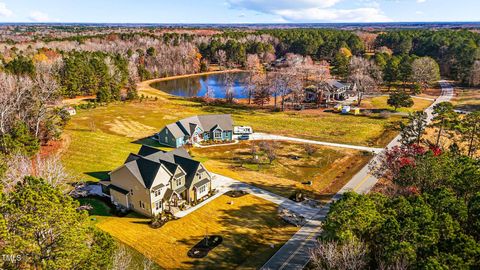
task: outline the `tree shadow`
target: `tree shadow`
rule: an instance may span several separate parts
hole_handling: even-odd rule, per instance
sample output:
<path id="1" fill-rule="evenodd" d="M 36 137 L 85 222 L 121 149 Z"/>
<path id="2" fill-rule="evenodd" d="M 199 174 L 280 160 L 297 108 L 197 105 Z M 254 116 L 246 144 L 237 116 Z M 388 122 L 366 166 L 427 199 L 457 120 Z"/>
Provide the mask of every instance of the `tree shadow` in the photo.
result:
<path id="1" fill-rule="evenodd" d="M 111 171 L 98 171 L 96 172 L 86 172 L 85 174 L 97 179 L 100 181 L 105 181 L 110 179 L 109 172 Z"/>
<path id="2" fill-rule="evenodd" d="M 224 240 L 212 253 L 203 258 L 182 262 L 197 269 L 231 269 L 238 268 L 259 269 L 284 243 L 277 244 L 272 248 L 269 243 L 278 242 L 279 229 L 290 225 L 285 222 L 277 215 L 276 208 L 272 208 L 271 204 L 266 202 L 258 204 L 241 206 L 240 208 L 220 210 L 219 215 L 216 219 L 221 225 L 222 230 L 213 232 L 211 234 L 221 235 Z M 192 247 L 202 239 L 202 237 L 192 237 L 178 240 L 178 242 Z M 232 199 L 233 201 L 242 199 L 243 198 Z"/>

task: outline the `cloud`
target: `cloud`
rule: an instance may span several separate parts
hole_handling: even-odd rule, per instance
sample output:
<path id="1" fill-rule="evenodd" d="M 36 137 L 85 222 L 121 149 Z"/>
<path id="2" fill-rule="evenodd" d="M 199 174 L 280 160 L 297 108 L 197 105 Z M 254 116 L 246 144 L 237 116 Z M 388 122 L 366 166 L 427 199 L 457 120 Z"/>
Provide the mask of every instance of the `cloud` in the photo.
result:
<path id="1" fill-rule="evenodd" d="M 32 11 L 29 15 L 29 17 L 28 17 L 31 21 L 38 22 L 46 22 L 51 21 L 51 20 L 48 15 L 48 14 L 45 13 L 40 11 Z"/>
<path id="2" fill-rule="evenodd" d="M 285 19 L 289 21 L 299 22 L 320 21 L 347 22 L 386 22 L 391 21 L 388 17 L 383 14 L 380 9 L 376 8 L 368 8 L 346 9 L 331 9 L 309 8 L 311 9 L 293 10 L 281 10 L 276 13 L 281 16 Z"/>
<path id="3" fill-rule="evenodd" d="M 336 4 L 345 0 L 299 0 L 295 1 L 285 0 L 227 0 L 231 8 L 252 10 L 266 14 L 270 14 L 280 16 L 282 20 L 293 22 L 384 22 L 391 21 L 382 11 L 378 3 L 370 0 L 366 1 L 362 0 L 363 6 L 350 9 L 341 9 L 335 8 Z"/>
<path id="4" fill-rule="evenodd" d="M 9 17 L 13 15 L 13 12 L 9 9 L 8 8 L 5 3 L 1 2 L 0 3 L 0 17 Z"/>

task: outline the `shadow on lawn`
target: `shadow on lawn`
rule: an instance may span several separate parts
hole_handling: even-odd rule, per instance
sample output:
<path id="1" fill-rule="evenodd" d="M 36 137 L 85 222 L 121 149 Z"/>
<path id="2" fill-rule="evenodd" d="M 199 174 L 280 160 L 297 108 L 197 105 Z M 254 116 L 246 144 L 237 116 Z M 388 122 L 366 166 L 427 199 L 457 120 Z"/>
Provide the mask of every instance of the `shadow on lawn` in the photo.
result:
<path id="1" fill-rule="evenodd" d="M 152 136 L 145 137 L 134 141 L 130 143 L 136 144 L 149 146 L 154 147 L 164 147 L 164 145 L 162 145 L 157 141 L 153 139 L 152 138 L 153 134 Z"/>
<path id="2" fill-rule="evenodd" d="M 85 174 L 97 179 L 100 181 L 108 180 L 110 178 L 109 173 L 111 171 L 98 171 L 96 172 L 86 172 Z"/>
<path id="3" fill-rule="evenodd" d="M 223 237 L 223 243 L 214 249 L 206 257 L 189 261 L 183 263 L 193 266 L 196 269 L 224 269 L 245 268 L 258 269 L 280 248 L 281 244 L 275 244 L 272 249 L 270 244 L 279 241 L 275 239 L 281 233 L 277 230 L 286 226 L 290 226 L 278 217 L 276 207 L 268 203 L 249 205 L 243 206 L 237 209 L 229 209 L 221 210 L 217 219 L 225 230 L 219 231 L 213 231 L 209 234 L 219 235 Z M 202 239 L 202 237 L 192 237 L 178 240 L 178 242 L 192 247 Z M 204 230 L 208 232 L 208 226 Z"/>

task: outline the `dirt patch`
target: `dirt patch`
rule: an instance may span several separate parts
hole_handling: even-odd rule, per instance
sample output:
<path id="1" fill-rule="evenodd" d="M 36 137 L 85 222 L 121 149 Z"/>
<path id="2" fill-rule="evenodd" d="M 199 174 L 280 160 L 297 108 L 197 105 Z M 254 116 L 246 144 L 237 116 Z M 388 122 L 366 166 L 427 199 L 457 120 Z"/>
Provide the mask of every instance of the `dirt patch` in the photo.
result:
<path id="1" fill-rule="evenodd" d="M 67 149 L 70 144 L 71 140 L 70 136 L 64 133 L 59 140 L 55 140 L 49 141 L 46 145 L 42 145 L 40 149 L 40 153 L 39 153 L 42 158 L 44 157 L 48 157 L 56 154 L 60 155 Z"/>

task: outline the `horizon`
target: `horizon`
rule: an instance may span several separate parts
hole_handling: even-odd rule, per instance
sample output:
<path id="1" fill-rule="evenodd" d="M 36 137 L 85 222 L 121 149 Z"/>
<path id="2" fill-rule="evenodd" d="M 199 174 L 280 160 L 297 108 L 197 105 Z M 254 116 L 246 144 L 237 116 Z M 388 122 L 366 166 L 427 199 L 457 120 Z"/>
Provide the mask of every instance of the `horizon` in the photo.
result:
<path id="1" fill-rule="evenodd" d="M 454 2 L 447 0 L 301 0 L 296 1 L 280 0 L 207 0 L 200 2 L 194 2 L 187 0 L 178 0 L 173 3 L 148 0 L 133 1 L 129 0 L 107 0 L 101 1 L 85 0 L 81 2 L 70 0 L 65 1 L 55 0 L 45 0 L 40 3 L 33 0 L 0 0 L 0 20 L 4 23 L 37 23 L 110 24 L 261 24 L 308 24 L 317 23 L 321 24 L 342 23 L 417 23 L 440 22 L 444 23 L 461 22 L 480 22 L 480 17 L 475 11 L 480 9 L 480 3 L 474 3 L 470 0 L 459 0 Z"/>

